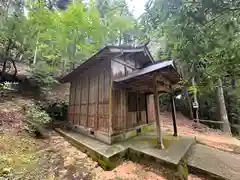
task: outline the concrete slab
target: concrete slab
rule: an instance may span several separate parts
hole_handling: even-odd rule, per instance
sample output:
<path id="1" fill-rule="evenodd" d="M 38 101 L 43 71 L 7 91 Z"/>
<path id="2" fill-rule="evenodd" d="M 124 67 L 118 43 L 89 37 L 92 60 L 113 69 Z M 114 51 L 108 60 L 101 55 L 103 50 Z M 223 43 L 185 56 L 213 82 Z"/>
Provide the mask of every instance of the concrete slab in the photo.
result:
<path id="1" fill-rule="evenodd" d="M 74 141 L 90 149 L 91 149 L 97 153 L 98 153 L 106 157 L 107 158 L 109 158 L 120 152 L 125 150 L 127 148 L 124 146 L 116 144 L 112 145 L 109 145 L 103 142 L 92 138 L 73 131 L 62 130 L 58 128 L 55 130 L 66 138 Z"/>
<path id="2" fill-rule="evenodd" d="M 192 148 L 188 158 L 188 166 L 194 171 L 210 174 L 220 179 L 236 180 L 240 180 L 240 156 L 226 152 L 206 146 L 199 144 L 195 144 L 197 145 L 192 146 Z"/>
<path id="3" fill-rule="evenodd" d="M 163 162 L 178 168 L 180 163 L 186 160 L 186 156 L 188 155 L 187 162 L 190 170 L 208 174 L 213 176 L 215 178 L 220 179 L 239 180 L 240 174 L 240 156 L 236 155 L 199 144 L 194 143 L 196 142 L 194 138 L 179 137 L 167 136 L 164 137 L 164 143 L 167 148 L 163 150 L 156 149 L 157 142 L 156 137 L 156 132 L 151 132 L 140 135 L 126 141 L 111 145 L 105 143 L 92 138 L 73 131 L 69 131 L 58 129 L 56 129 L 60 134 L 64 136 L 67 140 L 77 147 L 82 151 L 85 152 L 95 160 L 98 161 L 101 166 L 106 169 L 112 169 L 120 163 L 122 158 L 128 158 L 134 156 L 137 160 L 144 158 L 153 160 L 159 162 Z"/>
<path id="4" fill-rule="evenodd" d="M 177 166 L 181 160 L 187 153 L 191 145 L 195 143 L 195 138 L 185 138 L 181 137 L 165 136 L 164 143 L 167 148 L 162 150 L 156 148 L 157 144 L 156 136 L 156 132 L 151 132 L 140 135 L 126 141 L 111 145 L 106 144 L 102 142 L 92 138 L 73 131 L 67 131 L 59 129 L 55 129 L 58 132 L 71 141 L 74 141 L 73 145 L 79 144 L 78 145 L 86 147 L 84 151 L 90 150 L 94 152 L 94 156 L 98 154 L 105 158 L 109 160 L 114 159 L 115 162 L 116 158 L 122 158 L 128 156 L 131 150 L 131 154 L 137 154 L 137 158 L 144 157 L 155 159 L 156 161 L 161 162 L 167 163 L 171 165 Z"/>

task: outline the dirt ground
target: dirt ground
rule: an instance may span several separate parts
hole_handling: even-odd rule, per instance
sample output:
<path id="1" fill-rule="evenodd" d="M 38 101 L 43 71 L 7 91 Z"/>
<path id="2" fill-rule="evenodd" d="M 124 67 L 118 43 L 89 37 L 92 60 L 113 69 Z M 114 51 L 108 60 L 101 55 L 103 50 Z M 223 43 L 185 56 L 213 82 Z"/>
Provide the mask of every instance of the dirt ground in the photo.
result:
<path id="1" fill-rule="evenodd" d="M 0 179 L 4 177 L 8 179 L 41 180 L 90 180 L 94 179 L 101 180 L 160 180 L 175 179 L 172 171 L 163 167 L 155 167 L 151 165 L 136 164 L 130 161 L 127 161 L 112 171 L 105 171 L 95 162 L 85 154 L 80 151 L 71 145 L 55 132 L 51 131 L 49 139 L 36 139 L 23 133 L 14 136 L 10 133 L 1 134 L 0 139 Z M 201 180 L 205 179 L 193 175 L 189 175 L 189 180 Z"/>
<path id="2" fill-rule="evenodd" d="M 225 151 L 231 152 L 236 154 L 240 154 L 240 140 L 234 137 L 232 137 L 227 134 L 225 134 L 219 130 L 209 128 L 201 123 L 200 128 L 196 128 L 196 123 L 194 123 L 190 120 L 181 114 L 178 113 L 177 116 L 176 120 L 177 122 L 178 134 L 182 136 L 189 136 L 196 137 L 197 141 L 208 146 L 219 149 Z M 171 117 L 171 113 L 167 112 L 163 112 L 165 113 L 161 113 L 162 127 L 163 125 L 164 132 L 169 133 L 173 133 L 173 127 Z"/>
<path id="3" fill-rule="evenodd" d="M 95 162 L 85 154 L 81 152 L 66 141 L 54 131 L 49 131 L 49 138 L 45 139 L 38 139 L 31 137 L 23 131 L 23 126 L 22 119 L 24 118 L 22 112 L 22 107 L 31 102 L 31 100 L 11 97 L 0 102 L 0 180 L 5 179 L 42 180 L 91 180 L 93 179 L 102 180 L 163 180 L 174 179 L 174 172 L 166 168 L 152 165 L 137 164 L 130 161 L 125 162 L 112 171 L 105 171 Z M 230 151 L 234 149 L 230 144 L 225 142 L 233 141 L 231 138 L 218 132 L 208 130 L 204 132 L 194 129 L 191 122 L 182 116 L 178 114 L 178 130 L 181 135 L 201 135 L 203 143 Z M 164 131 L 171 132 L 172 127 L 169 114 L 167 113 L 163 114 L 162 115 Z M 189 174 L 188 180 L 204 180 L 205 178 Z"/>
<path id="4" fill-rule="evenodd" d="M 105 171 L 95 162 L 85 154 L 80 151 L 66 141 L 54 131 L 50 131 L 47 139 L 37 139 L 28 135 L 23 129 L 23 120 L 24 116 L 22 111 L 22 107 L 29 103 L 33 103 L 31 100 L 12 97 L 0 102 L 0 180 L 5 179 L 40 180 L 95 180 L 93 179 L 102 180 L 151 180 L 174 179 L 174 172 L 164 167 L 155 167 L 152 165 L 137 164 L 130 161 L 127 161 L 112 171 Z M 190 180 L 198 179 L 202 179 L 192 175 L 188 175 Z"/>

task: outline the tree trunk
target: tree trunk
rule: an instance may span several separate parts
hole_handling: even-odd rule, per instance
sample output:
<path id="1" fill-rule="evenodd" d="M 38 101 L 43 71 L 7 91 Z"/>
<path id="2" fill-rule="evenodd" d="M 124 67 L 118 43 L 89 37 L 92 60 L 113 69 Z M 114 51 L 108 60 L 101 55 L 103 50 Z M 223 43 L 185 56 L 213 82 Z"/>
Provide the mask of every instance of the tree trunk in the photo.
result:
<path id="1" fill-rule="evenodd" d="M 186 100 L 189 107 L 190 116 L 191 120 L 194 120 L 194 116 L 193 111 L 191 100 L 189 96 L 189 94 L 187 94 Z M 184 88 L 186 92 L 188 91 L 186 85 Z"/>
<path id="2" fill-rule="evenodd" d="M 227 133 L 230 134 L 231 134 L 231 130 L 228 118 L 228 116 L 225 103 L 223 88 L 222 83 L 222 81 L 219 77 L 218 79 L 217 96 L 217 100 L 219 109 L 220 121 L 224 122 L 224 124 L 222 124 L 222 131 Z"/>
<path id="3" fill-rule="evenodd" d="M 157 83 L 155 75 L 153 79 L 153 84 L 154 98 L 155 114 L 156 118 L 155 116 L 156 120 L 156 125 L 157 137 L 158 147 L 161 149 L 165 148 L 164 147 L 162 139 L 161 125 L 160 122 L 160 116 L 159 101 L 157 89 Z"/>
<path id="4" fill-rule="evenodd" d="M 34 66 L 36 63 L 37 54 L 38 48 L 38 37 L 37 39 L 36 46 L 34 55 L 33 64 Z"/>
<path id="5" fill-rule="evenodd" d="M 198 125 L 199 125 L 199 111 L 198 113 L 199 110 L 197 96 L 197 90 L 196 86 L 195 79 L 193 76 L 192 81 L 192 86 L 194 87 L 193 96 L 193 103 L 198 107 L 193 107 L 195 111 L 196 120 Z"/>

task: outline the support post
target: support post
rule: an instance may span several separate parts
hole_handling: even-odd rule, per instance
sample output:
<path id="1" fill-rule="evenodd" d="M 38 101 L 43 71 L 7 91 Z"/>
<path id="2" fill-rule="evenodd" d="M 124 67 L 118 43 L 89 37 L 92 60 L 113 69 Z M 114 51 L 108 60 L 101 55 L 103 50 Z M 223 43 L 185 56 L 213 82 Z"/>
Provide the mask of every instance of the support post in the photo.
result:
<path id="1" fill-rule="evenodd" d="M 153 81 L 153 85 L 154 99 L 155 115 L 156 119 L 156 123 L 157 139 L 158 145 L 160 149 L 163 149 L 164 147 L 162 139 L 161 125 L 160 122 L 160 115 L 159 102 L 157 88 L 157 82 L 156 77 L 154 74 Z"/>
<path id="2" fill-rule="evenodd" d="M 173 92 L 171 92 L 171 104 L 172 118 L 173 122 L 174 134 L 172 135 L 177 136 L 178 136 L 177 130 L 176 117 L 176 113 L 175 102 Z"/>

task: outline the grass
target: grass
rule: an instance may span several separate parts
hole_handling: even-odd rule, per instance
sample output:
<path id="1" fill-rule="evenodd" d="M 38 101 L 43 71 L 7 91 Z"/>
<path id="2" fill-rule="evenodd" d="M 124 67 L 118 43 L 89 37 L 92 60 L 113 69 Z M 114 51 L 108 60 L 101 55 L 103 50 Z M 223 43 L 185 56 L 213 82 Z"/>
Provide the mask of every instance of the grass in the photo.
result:
<path id="1" fill-rule="evenodd" d="M 0 136 L 0 177 L 3 176 L 12 176 L 16 177 L 16 176 L 20 177 L 22 176 L 36 167 L 40 159 L 40 155 L 36 155 L 37 147 L 35 143 L 31 137 L 21 136 L 16 136 L 8 134 L 5 134 Z"/>

